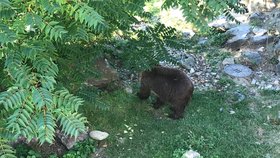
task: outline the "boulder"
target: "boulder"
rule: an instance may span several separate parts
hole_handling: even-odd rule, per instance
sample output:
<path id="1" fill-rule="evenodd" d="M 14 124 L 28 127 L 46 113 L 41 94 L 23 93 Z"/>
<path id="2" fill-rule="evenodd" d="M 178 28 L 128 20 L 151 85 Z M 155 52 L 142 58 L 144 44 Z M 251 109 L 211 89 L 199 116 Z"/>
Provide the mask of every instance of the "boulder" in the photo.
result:
<path id="1" fill-rule="evenodd" d="M 246 51 L 242 53 L 243 60 L 242 58 L 241 60 L 246 63 L 246 65 L 250 66 L 254 66 L 259 65 L 262 63 L 262 58 L 260 54 L 258 52 L 254 51 Z"/>
<path id="2" fill-rule="evenodd" d="M 239 64 L 233 64 L 225 66 L 224 71 L 227 74 L 233 77 L 242 78 L 250 76 L 252 74 L 252 70 L 246 66 Z"/>
<path id="3" fill-rule="evenodd" d="M 250 40 L 250 46 L 253 47 L 258 47 L 265 46 L 273 42 L 274 42 L 275 38 L 272 36 L 266 35 L 262 35 L 264 36 L 253 36 Z"/>
<path id="4" fill-rule="evenodd" d="M 181 158 L 199 158 L 200 156 L 201 155 L 197 152 L 192 150 L 189 150 L 185 152 Z"/>
<path id="5" fill-rule="evenodd" d="M 223 66 L 228 65 L 235 64 L 234 58 L 230 57 L 229 58 L 225 58 L 222 62 L 222 65 L 225 65 Z"/>
<path id="6" fill-rule="evenodd" d="M 249 39 L 248 35 L 250 32 L 250 26 L 246 24 L 243 24 L 236 27 L 230 29 L 225 33 L 232 35 L 230 36 L 234 36 L 228 40 L 224 46 L 232 50 L 239 50 L 242 46 L 246 44 L 247 40 Z"/>
<path id="7" fill-rule="evenodd" d="M 94 77 L 88 78 L 85 82 L 86 85 L 90 86 L 94 86 L 98 88 L 105 88 L 111 83 L 118 80 L 118 74 L 116 70 L 111 67 L 107 61 L 107 59 L 102 58 L 95 61 L 94 64 L 95 65 L 93 69 L 97 70 L 100 74 L 100 77 Z"/>
<path id="8" fill-rule="evenodd" d="M 72 148 L 76 143 L 84 140 L 88 138 L 88 133 L 86 132 L 78 134 L 80 135 L 75 139 L 74 137 L 70 137 L 66 135 L 59 130 L 56 131 L 56 136 L 60 139 L 61 143 L 66 147 L 67 147 L 68 150 Z"/>
<path id="9" fill-rule="evenodd" d="M 107 138 L 109 135 L 107 132 L 97 131 L 99 130 L 93 130 L 95 131 L 91 131 L 89 134 L 92 139 L 96 140 L 101 141 Z"/>

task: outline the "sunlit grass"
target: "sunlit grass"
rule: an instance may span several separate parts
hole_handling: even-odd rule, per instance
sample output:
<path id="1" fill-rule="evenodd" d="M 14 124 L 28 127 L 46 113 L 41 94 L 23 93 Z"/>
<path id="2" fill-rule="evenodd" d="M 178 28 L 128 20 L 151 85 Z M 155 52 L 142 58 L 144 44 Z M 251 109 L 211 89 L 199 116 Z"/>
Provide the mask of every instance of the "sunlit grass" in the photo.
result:
<path id="1" fill-rule="evenodd" d="M 195 150 L 200 153 L 203 157 L 257 157 L 262 157 L 271 151 L 273 147 L 264 141 L 256 134 L 256 129 L 271 125 L 265 125 L 265 113 L 257 112 L 253 111 L 248 104 L 253 102 L 247 100 L 235 105 L 231 105 L 227 102 L 228 94 L 223 92 L 207 91 L 209 92 L 195 92 L 191 103 L 186 110 L 185 117 L 180 120 L 171 120 L 164 115 L 169 112 L 167 107 L 155 111 L 151 106 L 151 100 L 141 101 L 133 94 L 128 94 L 121 90 L 101 96 L 102 100 L 111 105 L 111 109 L 107 111 L 99 111 L 95 109 L 89 110 L 91 107 L 87 107 L 85 113 L 89 120 L 91 128 L 105 131 L 109 133 L 107 152 L 108 157 L 118 157 L 129 158 L 141 157 L 150 158 L 148 157 L 162 158 L 181 157 L 184 151 L 191 149 Z M 235 114 L 230 114 L 229 109 L 235 110 Z"/>

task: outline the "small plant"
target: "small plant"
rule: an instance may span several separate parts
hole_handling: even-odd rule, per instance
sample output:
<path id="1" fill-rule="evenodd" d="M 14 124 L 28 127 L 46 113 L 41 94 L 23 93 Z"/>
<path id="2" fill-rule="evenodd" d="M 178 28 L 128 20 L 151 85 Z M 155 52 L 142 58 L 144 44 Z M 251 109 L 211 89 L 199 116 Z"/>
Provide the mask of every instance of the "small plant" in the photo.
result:
<path id="1" fill-rule="evenodd" d="M 228 77 L 224 76 L 223 75 L 217 83 L 218 84 L 221 86 L 224 86 L 222 87 L 229 85 L 234 85 L 235 84 L 234 81 L 233 81 Z"/>
<path id="2" fill-rule="evenodd" d="M 86 158 L 90 157 L 91 154 L 95 152 L 95 143 L 92 139 L 88 139 L 82 142 L 80 142 L 74 146 L 74 148 L 69 151 L 69 152 L 64 155 L 63 154 L 63 158 Z"/>
<path id="3" fill-rule="evenodd" d="M 173 158 L 181 158 L 183 154 L 185 151 L 184 149 L 180 148 L 179 148 L 175 150 L 172 155 Z"/>

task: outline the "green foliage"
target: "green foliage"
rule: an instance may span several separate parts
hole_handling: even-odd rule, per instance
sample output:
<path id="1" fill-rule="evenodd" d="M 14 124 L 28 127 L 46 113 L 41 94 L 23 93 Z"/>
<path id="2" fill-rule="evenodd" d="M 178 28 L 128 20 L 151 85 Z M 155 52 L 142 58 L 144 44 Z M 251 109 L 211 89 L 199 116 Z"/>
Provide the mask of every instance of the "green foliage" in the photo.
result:
<path id="1" fill-rule="evenodd" d="M 219 15 L 223 14 L 224 13 L 226 17 L 230 20 L 232 20 L 238 22 L 233 16 L 231 13 L 231 11 L 238 13 L 244 13 L 246 12 L 245 7 L 244 5 L 240 3 L 240 0 L 226 0 L 228 1 L 220 0 L 169 0 L 164 0 L 163 8 L 179 7 L 180 6 L 187 21 L 193 23 L 196 27 L 200 29 L 205 30 L 207 29 L 207 23 L 212 20 Z"/>
<path id="2" fill-rule="evenodd" d="M 88 139 L 82 142 L 77 143 L 73 148 L 74 149 L 72 149 L 64 155 L 63 154 L 63 158 L 83 158 L 90 157 L 91 154 L 95 152 L 95 143 L 92 139 Z"/>
<path id="3" fill-rule="evenodd" d="M 127 68 L 137 71 L 148 69 L 162 60 L 172 60 L 168 54 L 166 47 L 185 48 L 187 47 L 176 39 L 176 30 L 161 24 L 148 25 L 146 30 L 135 30 L 131 24 L 139 24 L 138 19 L 148 19 L 152 16 L 143 10 L 146 0 L 105 0 L 101 1 L 59 0 L 32 0 L 28 1 L 2 0 L 0 4 L 0 45 L 1 81 L 0 102 L 0 111 L 1 127 L 0 134 L 0 147 L 7 141 L 8 137 L 2 137 L 8 134 L 14 137 L 25 136 L 29 141 L 33 138 L 37 138 L 41 144 L 45 142 L 51 143 L 54 139 L 54 131 L 60 125 L 64 133 L 77 137 L 79 133 L 85 130 L 86 119 L 77 110 L 83 103 L 82 99 L 73 94 L 79 94 L 81 84 L 89 71 L 93 76 L 97 74 L 88 66 L 95 57 L 106 56 L 108 49 L 108 44 L 115 44 L 117 37 L 126 43 L 120 48 L 112 49 L 117 56 Z M 208 15 L 217 15 L 218 11 L 225 10 L 226 6 L 222 5 L 214 10 L 206 9 L 207 13 L 214 12 Z M 195 14 L 201 11 L 201 4 L 197 10 L 193 8 L 197 1 L 190 1 L 193 5 L 190 11 Z M 202 18 L 197 23 L 204 19 L 205 12 L 194 16 Z M 184 14 L 187 18 L 192 16 L 185 10 Z M 73 68 L 78 62 L 81 66 Z M 183 8 L 190 8 L 183 3 Z M 103 104 L 98 99 L 97 104 Z M 210 7 L 215 5 L 209 2 Z M 91 93 L 83 91 L 87 94 Z"/>
<path id="4" fill-rule="evenodd" d="M 14 156 L 15 152 L 13 148 L 7 144 L 9 143 L 4 139 L 0 138 L 0 158 L 16 158 L 16 156 Z"/>

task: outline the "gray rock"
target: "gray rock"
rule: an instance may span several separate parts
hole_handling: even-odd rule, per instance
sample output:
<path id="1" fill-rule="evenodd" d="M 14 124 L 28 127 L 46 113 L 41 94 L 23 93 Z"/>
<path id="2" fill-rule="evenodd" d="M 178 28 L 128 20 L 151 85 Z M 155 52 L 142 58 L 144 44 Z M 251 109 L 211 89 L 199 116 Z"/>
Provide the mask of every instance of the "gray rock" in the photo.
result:
<path id="1" fill-rule="evenodd" d="M 250 44 L 254 46 L 265 46 L 273 42 L 274 41 L 274 37 L 273 36 L 265 35 L 263 36 L 253 36 L 250 41 Z"/>
<path id="2" fill-rule="evenodd" d="M 242 55 L 245 61 L 250 65 L 257 65 L 261 64 L 262 60 L 262 59 L 261 55 L 257 52 L 251 51 L 247 51 L 242 54 Z"/>
<path id="3" fill-rule="evenodd" d="M 191 150 L 187 151 L 186 151 L 181 158 L 199 158 L 200 156 L 200 154 L 198 152 Z"/>
<path id="4" fill-rule="evenodd" d="M 179 60 L 179 61 L 183 67 L 189 70 L 195 66 L 196 62 L 195 58 L 191 55 L 187 55 L 186 58 Z"/>
<path id="5" fill-rule="evenodd" d="M 208 40 L 208 39 L 204 37 L 200 37 L 202 38 L 199 38 L 198 44 L 202 45 L 207 44 Z"/>
<path id="6" fill-rule="evenodd" d="M 251 84 L 254 85 L 257 83 L 256 79 L 252 79 Z"/>
<path id="7" fill-rule="evenodd" d="M 110 135 L 106 132 L 99 131 L 97 130 L 93 130 L 95 131 L 91 131 L 89 134 L 92 139 L 100 141 L 105 139 Z"/>
<path id="8" fill-rule="evenodd" d="M 237 37 L 234 37 L 228 40 L 224 46 L 225 47 L 232 50 L 232 51 L 236 51 L 240 49 L 242 47 L 248 43 L 247 40 L 248 40 L 247 36 L 246 38 L 240 37 L 242 38 L 235 36 Z"/>
<path id="9" fill-rule="evenodd" d="M 94 66 L 97 71 L 100 72 L 100 78 L 92 77 L 88 78 L 85 82 L 86 85 L 90 86 L 94 86 L 98 88 L 106 88 L 109 84 L 114 82 L 115 81 L 119 80 L 119 77 L 117 71 L 110 66 L 106 59 L 103 58 L 99 59 L 94 62 Z"/>
<path id="10" fill-rule="evenodd" d="M 243 25 L 240 25 L 236 27 L 230 29 L 225 33 L 228 34 L 229 34 L 233 36 L 233 37 L 228 40 L 225 45 L 225 47 L 226 47 L 232 50 L 236 50 L 240 49 L 243 45 L 245 45 L 248 39 L 249 39 L 248 35 L 250 32 L 250 26 L 246 24 L 241 24 Z"/>
<path id="11" fill-rule="evenodd" d="M 225 66 L 224 71 L 227 74 L 231 76 L 241 78 L 250 76 L 252 74 L 252 70 L 246 66 L 239 64 L 233 64 Z"/>
<path id="12" fill-rule="evenodd" d="M 57 137 L 60 139 L 62 144 L 68 148 L 66 149 L 71 149 L 77 142 L 82 141 L 88 138 L 88 133 L 86 132 L 80 134 L 77 138 L 76 140 L 74 137 L 70 137 L 62 133 L 61 131 L 57 130 L 56 133 Z"/>
<path id="13" fill-rule="evenodd" d="M 244 38 L 246 37 L 249 32 L 250 34 L 250 25 L 246 24 L 242 24 L 238 26 L 230 29 L 225 33 L 229 34 L 233 36 L 238 36 L 240 38 Z"/>
<path id="14" fill-rule="evenodd" d="M 195 35 L 195 32 L 193 30 L 189 29 L 186 29 L 182 31 L 183 38 L 185 39 L 189 39 Z"/>
<path id="15" fill-rule="evenodd" d="M 252 32 L 257 36 L 261 36 L 267 33 L 267 31 L 268 30 L 264 29 L 258 27 L 256 27 L 252 29 Z"/>
<path id="16" fill-rule="evenodd" d="M 280 63 L 278 63 L 275 67 L 276 74 L 279 75 L 280 75 Z"/>
<path id="17" fill-rule="evenodd" d="M 265 13 L 261 12 L 256 12 L 252 13 L 249 17 L 249 21 L 252 22 L 256 21 L 261 22 L 265 21 L 265 20 L 267 16 L 266 17 Z"/>
<path id="18" fill-rule="evenodd" d="M 230 58 L 232 57 L 229 58 L 225 58 L 222 62 L 223 65 L 226 65 L 235 64 L 234 58 Z"/>

